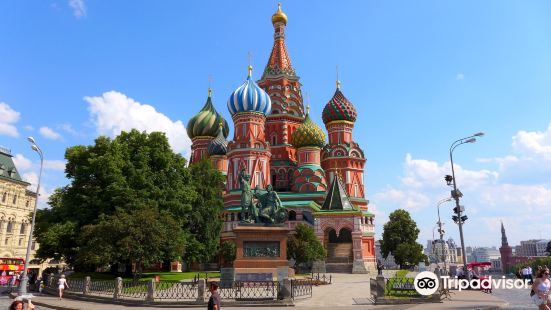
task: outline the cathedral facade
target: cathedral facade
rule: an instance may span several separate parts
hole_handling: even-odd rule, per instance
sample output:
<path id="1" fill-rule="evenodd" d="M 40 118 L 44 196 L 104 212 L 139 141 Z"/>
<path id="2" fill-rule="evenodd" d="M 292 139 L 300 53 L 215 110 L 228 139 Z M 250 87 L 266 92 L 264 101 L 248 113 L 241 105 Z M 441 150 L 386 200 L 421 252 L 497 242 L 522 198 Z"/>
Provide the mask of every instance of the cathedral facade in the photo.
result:
<path id="1" fill-rule="evenodd" d="M 251 177 L 251 187 L 265 188 L 270 184 L 278 192 L 283 207 L 288 210 L 289 220 L 286 224 L 291 231 L 300 223 L 311 225 L 328 252 L 326 263 L 328 272 L 375 273 L 374 214 L 369 211 L 368 201 L 365 197 L 364 176 L 365 154 L 353 138 L 353 130 L 357 115 L 356 107 L 344 96 L 338 80 L 333 95 L 324 107 L 322 117 L 327 133 L 310 117 L 308 107 L 304 108 L 300 79 L 291 63 L 285 43 L 285 30 L 288 19 L 279 6 L 272 18 L 274 29 L 274 44 L 267 64 L 260 79 L 255 82 L 250 65 L 246 81 L 229 96 L 227 106 L 233 121 L 233 138 L 228 142 L 229 124 L 213 106 L 210 88 L 205 106 L 188 122 L 187 131 L 192 143 L 190 164 L 207 159 L 227 177 L 224 195 L 224 222 L 220 237 L 222 241 L 235 239 L 234 229 L 241 219 L 239 172 L 244 169 Z"/>

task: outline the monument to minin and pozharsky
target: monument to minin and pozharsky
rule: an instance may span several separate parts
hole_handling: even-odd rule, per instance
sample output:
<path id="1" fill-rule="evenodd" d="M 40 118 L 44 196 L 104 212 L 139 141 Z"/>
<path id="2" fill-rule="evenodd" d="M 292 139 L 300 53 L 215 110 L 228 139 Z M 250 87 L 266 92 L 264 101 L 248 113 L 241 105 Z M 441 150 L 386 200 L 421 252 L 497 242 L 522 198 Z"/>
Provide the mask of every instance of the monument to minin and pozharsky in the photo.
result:
<path id="1" fill-rule="evenodd" d="M 191 165 L 203 159 L 210 159 L 214 166 L 227 177 L 224 195 L 224 222 L 220 237 L 221 241 L 234 240 L 238 246 L 237 257 L 234 266 L 237 272 L 250 268 L 262 271 L 287 266 L 285 242 L 287 234 L 292 233 L 297 224 L 304 223 L 313 227 L 317 236 L 327 250 L 326 268 L 328 272 L 347 272 L 376 274 L 374 238 L 374 215 L 369 210 L 364 191 L 364 166 L 366 161 L 363 150 L 353 139 L 353 130 L 357 115 L 355 107 L 342 93 L 339 80 L 333 95 L 323 109 L 322 118 L 328 133 L 328 142 L 324 132 L 310 117 L 304 106 L 299 78 L 291 64 L 285 43 L 285 29 L 288 19 L 279 6 L 272 18 L 274 29 L 274 44 L 267 64 L 259 81 L 253 81 L 252 66 L 249 66 L 247 80 L 229 96 L 227 106 L 234 124 L 233 139 L 228 142 L 229 124 L 214 107 L 209 89 L 207 100 L 202 109 L 188 122 L 187 131 L 192 141 Z"/>

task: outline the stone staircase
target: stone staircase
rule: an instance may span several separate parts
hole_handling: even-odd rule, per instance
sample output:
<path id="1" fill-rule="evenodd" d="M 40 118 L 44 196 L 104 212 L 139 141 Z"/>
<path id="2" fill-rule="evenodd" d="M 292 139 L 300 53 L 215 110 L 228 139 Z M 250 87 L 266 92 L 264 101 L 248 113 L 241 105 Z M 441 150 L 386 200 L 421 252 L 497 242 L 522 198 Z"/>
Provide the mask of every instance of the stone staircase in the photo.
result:
<path id="1" fill-rule="evenodd" d="M 352 243 L 329 243 L 327 247 L 326 271 L 329 273 L 351 273 L 353 264 L 352 247 Z"/>

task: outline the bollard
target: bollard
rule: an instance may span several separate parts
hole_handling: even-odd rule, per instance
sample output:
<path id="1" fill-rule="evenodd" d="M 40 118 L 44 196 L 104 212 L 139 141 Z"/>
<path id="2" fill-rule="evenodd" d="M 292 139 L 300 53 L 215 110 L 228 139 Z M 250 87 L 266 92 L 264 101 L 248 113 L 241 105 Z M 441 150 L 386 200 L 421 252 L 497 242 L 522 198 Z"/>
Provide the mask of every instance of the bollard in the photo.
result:
<path id="1" fill-rule="evenodd" d="M 115 280 L 114 294 L 113 298 L 116 300 L 120 299 L 122 294 L 123 282 L 121 277 L 117 277 Z"/>
<path id="2" fill-rule="evenodd" d="M 385 280 L 384 276 L 380 275 L 379 274 L 376 278 L 377 284 L 377 296 L 381 298 L 384 297 L 385 287 Z"/>
<path id="3" fill-rule="evenodd" d="M 90 293 L 91 281 L 91 277 L 86 275 L 83 290 L 83 295 L 88 295 Z"/>
<path id="4" fill-rule="evenodd" d="M 197 289 L 198 294 L 197 295 L 197 302 L 200 303 L 204 303 L 205 301 L 205 295 L 206 281 L 203 279 L 199 279 Z"/>
<path id="5" fill-rule="evenodd" d="M 146 301 L 148 302 L 152 302 L 154 301 L 155 283 L 155 279 L 151 279 L 148 283 L 148 288 L 146 297 Z"/>

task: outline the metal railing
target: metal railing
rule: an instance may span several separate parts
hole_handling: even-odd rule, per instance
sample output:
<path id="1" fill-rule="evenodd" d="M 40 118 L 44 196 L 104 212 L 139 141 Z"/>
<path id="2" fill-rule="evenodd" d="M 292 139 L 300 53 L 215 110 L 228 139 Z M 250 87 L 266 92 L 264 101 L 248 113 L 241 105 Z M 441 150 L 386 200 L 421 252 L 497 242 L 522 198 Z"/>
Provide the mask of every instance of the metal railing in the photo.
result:
<path id="1" fill-rule="evenodd" d="M 90 294 L 109 295 L 113 295 L 115 290 L 116 282 L 117 281 L 111 280 L 92 280 L 90 283 Z"/>
<path id="2" fill-rule="evenodd" d="M 85 283 L 85 279 L 67 279 L 67 286 L 65 289 L 66 292 L 82 292 L 84 291 Z"/>
<path id="3" fill-rule="evenodd" d="M 311 297 L 312 297 L 312 286 L 313 282 L 312 280 L 304 279 L 294 279 L 296 280 L 291 280 L 291 295 L 292 299 Z"/>
<path id="4" fill-rule="evenodd" d="M 147 282 L 135 282 L 132 281 L 128 282 L 122 282 L 121 290 L 118 297 L 121 299 L 131 299 L 144 300 L 147 296 L 148 290 L 148 286 Z"/>
<path id="5" fill-rule="evenodd" d="M 223 288 L 219 288 L 219 294 L 222 300 L 252 300 L 273 300 L 277 299 L 279 291 L 279 282 L 275 281 L 255 281 L 239 282 L 235 281 L 231 287 Z M 210 296 L 210 292 L 207 292 L 206 294 L 207 300 Z"/>
<path id="6" fill-rule="evenodd" d="M 198 286 L 196 283 L 192 282 L 166 281 L 162 281 L 155 284 L 154 300 L 158 301 L 165 300 L 182 301 L 186 300 L 189 301 L 193 301 L 197 300 L 198 296 Z"/>

